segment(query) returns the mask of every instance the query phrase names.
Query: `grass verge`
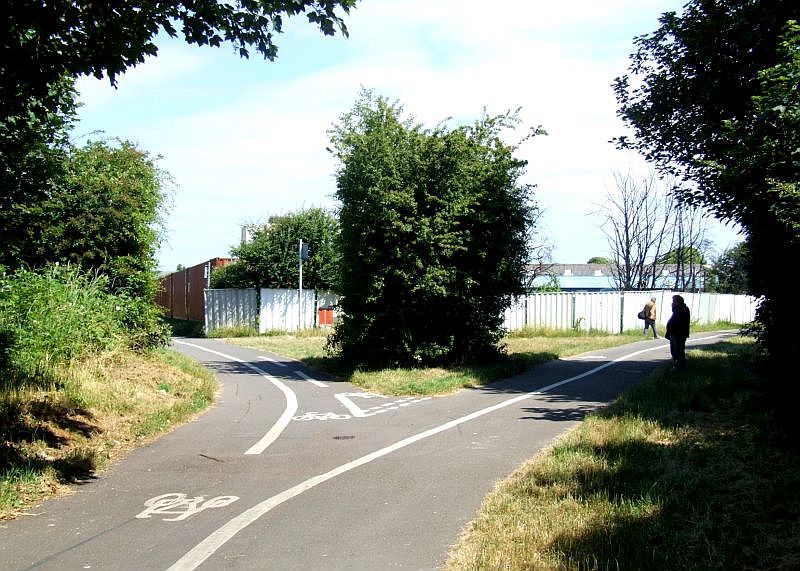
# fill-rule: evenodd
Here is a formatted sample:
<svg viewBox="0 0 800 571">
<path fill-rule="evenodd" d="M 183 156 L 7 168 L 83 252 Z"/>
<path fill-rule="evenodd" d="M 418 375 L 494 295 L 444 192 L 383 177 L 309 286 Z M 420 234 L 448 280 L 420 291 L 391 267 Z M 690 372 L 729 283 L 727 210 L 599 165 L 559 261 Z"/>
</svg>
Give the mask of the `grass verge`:
<svg viewBox="0 0 800 571">
<path fill-rule="evenodd" d="M 0 395 L 0 518 L 6 519 L 21 513 L 45 498 L 67 492 L 70 484 L 91 478 L 130 449 L 190 418 L 210 405 L 217 389 L 217 382 L 212 374 L 195 362 L 172 351 L 158 350 L 143 354 L 119 350 L 90 357 L 58 373 L 59 380 L 49 385 L 4 390 Z"/>
<path fill-rule="evenodd" d="M 500 362 L 487 365 L 443 368 L 401 368 L 376 371 L 350 371 L 341 367 L 337 360 L 324 354 L 328 331 L 321 329 L 303 331 L 299 336 L 281 332 L 271 332 L 266 336 L 226 338 L 229 343 L 267 351 L 299 360 L 310 367 L 359 386 L 366 390 L 388 395 L 444 395 L 466 388 L 481 386 L 494 381 L 516 375 L 545 362 L 594 350 L 618 346 L 643 340 L 641 329 L 620 334 L 566 330 L 530 329 L 516 332 L 503 339 L 506 355 Z M 738 329 L 736 325 L 724 323 L 701 327 L 694 327 L 693 331 L 729 329 Z"/>
<path fill-rule="evenodd" d="M 753 369 L 755 351 L 751 341 L 740 338 L 689 352 L 689 372 L 677 374 L 662 369 L 605 410 L 593 415 L 495 487 L 450 554 L 444 570 L 481 569 L 800 569 L 800 497 L 795 493 L 800 481 L 800 455 L 773 431 L 766 388 Z"/>
</svg>

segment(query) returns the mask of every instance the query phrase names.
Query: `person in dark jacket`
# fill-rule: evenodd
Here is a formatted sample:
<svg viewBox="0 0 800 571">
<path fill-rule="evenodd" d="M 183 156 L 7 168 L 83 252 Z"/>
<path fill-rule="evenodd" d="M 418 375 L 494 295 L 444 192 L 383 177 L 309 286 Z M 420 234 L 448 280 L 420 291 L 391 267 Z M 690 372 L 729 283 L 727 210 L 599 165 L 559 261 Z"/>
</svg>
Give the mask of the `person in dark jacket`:
<svg viewBox="0 0 800 571">
<path fill-rule="evenodd" d="M 690 334 L 690 311 L 681 295 L 674 295 L 672 298 L 672 314 L 666 325 L 666 332 L 665 337 L 670 341 L 670 352 L 673 360 L 675 370 L 684 370 L 686 367 L 686 359 L 685 348 L 686 340 Z"/>
</svg>

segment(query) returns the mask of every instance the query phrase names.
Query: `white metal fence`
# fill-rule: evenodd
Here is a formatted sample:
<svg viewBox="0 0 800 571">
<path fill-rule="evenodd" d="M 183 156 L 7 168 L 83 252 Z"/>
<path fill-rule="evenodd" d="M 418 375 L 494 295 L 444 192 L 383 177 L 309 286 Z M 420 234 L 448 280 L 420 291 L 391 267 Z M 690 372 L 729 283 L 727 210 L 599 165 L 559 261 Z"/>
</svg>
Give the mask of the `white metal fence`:
<svg viewBox="0 0 800 571">
<path fill-rule="evenodd" d="M 261 288 L 260 290 L 252 289 L 205 289 L 205 328 L 207 332 L 216 329 L 241 326 L 255 327 L 262 334 L 270 330 L 296 331 L 301 328 L 312 328 L 318 325 L 318 309 L 334 306 L 338 300 L 338 296 L 329 292 L 309 290 L 303 290 L 301 299 L 297 289 L 275 289 Z"/>
<path fill-rule="evenodd" d="M 256 328 L 258 321 L 258 314 L 257 293 L 256 289 L 206 289 L 204 293 L 205 309 L 204 321 L 205 331 L 209 331 L 222 328 L 242 326 Z"/>
<path fill-rule="evenodd" d="M 643 323 L 636 315 L 652 297 L 656 297 L 657 322 L 665 323 L 671 314 L 672 295 L 679 292 L 659 290 L 654 291 L 604 292 L 562 292 L 530 294 L 516 299 L 505 313 L 504 327 L 510 331 L 531 327 L 545 327 L 555 329 L 566 329 L 599 330 L 613 333 L 642 327 Z M 692 321 L 696 323 L 715 323 L 721 321 L 744 324 L 754 321 L 758 300 L 753 296 L 708 293 L 686 293 L 680 292 L 691 312 Z"/>
<path fill-rule="evenodd" d="M 510 332 L 528 327 L 537 328 L 596 330 L 613 333 L 643 327 L 636 315 L 651 297 L 656 297 L 657 322 L 664 324 L 671 314 L 671 297 L 675 292 L 664 290 L 652 291 L 606 292 L 562 292 L 530 294 L 516 299 L 505 313 L 504 326 Z M 255 289 L 243 290 L 230 289 L 206 290 L 205 321 L 206 331 L 226 327 L 245 326 L 258 327 L 259 333 L 274 330 L 294 331 L 317 326 L 321 309 L 335 306 L 339 297 L 331 292 L 318 292 L 304 289 L 301 303 L 297 290 L 263 288 L 257 293 Z M 758 299 L 751 296 L 707 293 L 681 293 L 690 309 L 693 323 L 715 323 L 721 321 L 744 324 L 754 320 Z"/>
</svg>

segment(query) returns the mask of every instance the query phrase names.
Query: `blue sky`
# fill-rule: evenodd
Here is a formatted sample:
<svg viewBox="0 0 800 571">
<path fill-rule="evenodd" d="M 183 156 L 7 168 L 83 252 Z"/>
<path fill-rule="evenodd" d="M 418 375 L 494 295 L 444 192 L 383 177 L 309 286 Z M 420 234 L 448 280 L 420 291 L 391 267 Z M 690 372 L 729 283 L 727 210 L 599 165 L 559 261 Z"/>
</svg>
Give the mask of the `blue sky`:
<svg viewBox="0 0 800 571">
<path fill-rule="evenodd" d="M 165 217 L 166 239 L 158 254 L 160 269 L 168 270 L 226 256 L 239 240 L 243 223 L 263 222 L 270 216 L 315 206 L 335 208 L 335 162 L 327 151 L 327 131 L 353 104 L 363 86 L 402 104 L 407 112 L 429 127 L 451 116 L 453 124 L 470 123 L 484 112 L 495 115 L 519 107 L 526 127 L 541 125 L 549 134 L 524 143 L 517 154 L 529 161 L 525 182 L 537 185 L 534 197 L 543 211 L 538 230 L 553 247 L 553 262 L 583 263 L 593 256 L 607 256 L 608 249 L 596 210 L 613 186 L 614 171 L 645 175 L 648 169 L 637 156 L 616 150 L 608 141 L 625 130 L 617 116 L 611 82 L 626 70 L 634 36 L 655 30 L 660 13 L 681 8 L 682 0 L 564 0 L 558 3 L 535 0 L 363 0 L 347 19 L 350 37 L 324 37 L 303 19 L 289 20 L 278 39 L 279 55 L 274 63 L 255 56 L 241 60 L 231 47 L 202 48 L 167 38 L 158 39 L 159 55 L 121 76 L 116 90 L 105 81 L 83 78 L 77 83 L 83 105 L 74 135 L 79 143 L 88 138 L 115 137 L 129 140 L 160 158 L 159 165 L 173 176 L 171 207 Z M 712 222 L 708 235 L 718 252 L 741 241 L 735 230 Z"/>
</svg>

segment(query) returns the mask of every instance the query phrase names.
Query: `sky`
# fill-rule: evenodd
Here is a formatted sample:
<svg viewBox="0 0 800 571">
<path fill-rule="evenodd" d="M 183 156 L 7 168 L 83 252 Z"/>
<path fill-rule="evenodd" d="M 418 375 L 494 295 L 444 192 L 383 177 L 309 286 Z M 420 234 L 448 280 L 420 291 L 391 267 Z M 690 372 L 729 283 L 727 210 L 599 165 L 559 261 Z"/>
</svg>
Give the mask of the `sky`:
<svg viewBox="0 0 800 571">
<path fill-rule="evenodd" d="M 593 256 L 610 256 L 597 208 L 614 188 L 614 172 L 646 176 L 649 168 L 637 155 L 615 149 L 610 140 L 626 131 L 618 115 L 611 82 L 626 72 L 635 36 L 655 31 L 660 13 L 681 8 L 684 0 L 493 0 L 362 0 L 345 20 L 350 36 L 325 37 L 302 16 L 285 21 L 284 33 L 277 36 L 278 60 L 270 63 L 256 54 L 242 60 L 229 44 L 218 48 L 198 47 L 162 35 L 157 39 L 158 55 L 119 77 L 116 89 L 105 79 L 81 78 L 77 85 L 82 105 L 73 137 L 76 143 L 101 139 L 127 139 L 159 159 L 157 165 L 170 175 L 168 210 L 164 214 L 165 237 L 158 253 L 159 269 L 168 271 L 228 255 L 240 241 L 242 225 L 266 222 L 270 216 L 315 207 L 335 209 L 336 162 L 328 150 L 328 130 L 352 107 L 363 87 L 402 105 L 407 114 L 426 126 L 470 124 L 485 112 L 492 116 L 519 108 L 524 127 L 509 136 L 508 144 L 520 141 L 525 129 L 540 126 L 549 133 L 523 142 L 516 154 L 529 162 L 522 182 L 535 185 L 534 199 L 541 210 L 537 231 L 552 248 L 552 263 L 585 263 Z M 708 235 L 717 254 L 741 241 L 737 229 L 711 221 Z"/>
</svg>

